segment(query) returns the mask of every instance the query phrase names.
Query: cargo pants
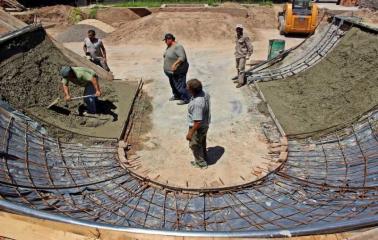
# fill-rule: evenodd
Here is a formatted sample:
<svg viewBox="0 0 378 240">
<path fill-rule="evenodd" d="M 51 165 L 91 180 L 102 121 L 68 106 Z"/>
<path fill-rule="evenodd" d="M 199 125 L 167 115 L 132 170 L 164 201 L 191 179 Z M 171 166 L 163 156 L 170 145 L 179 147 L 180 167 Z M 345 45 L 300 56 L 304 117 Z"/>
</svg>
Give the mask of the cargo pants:
<svg viewBox="0 0 378 240">
<path fill-rule="evenodd" d="M 238 75 L 238 80 L 239 84 L 245 84 L 245 72 L 246 58 L 244 57 L 240 57 L 242 58 L 236 58 L 236 67 Z"/>
<path fill-rule="evenodd" d="M 194 133 L 190 142 L 189 141 L 189 146 L 191 149 L 193 153 L 196 163 L 203 164 L 207 164 L 206 159 L 207 161 L 207 145 L 206 140 L 207 142 L 207 137 L 208 127 L 201 127 Z"/>
</svg>

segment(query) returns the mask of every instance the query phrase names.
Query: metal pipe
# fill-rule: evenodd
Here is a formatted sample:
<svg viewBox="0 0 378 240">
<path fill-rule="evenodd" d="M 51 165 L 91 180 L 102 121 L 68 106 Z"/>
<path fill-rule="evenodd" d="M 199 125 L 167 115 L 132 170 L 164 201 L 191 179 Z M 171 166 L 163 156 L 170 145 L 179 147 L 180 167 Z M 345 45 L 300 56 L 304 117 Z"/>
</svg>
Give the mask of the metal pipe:
<svg viewBox="0 0 378 240">
<path fill-rule="evenodd" d="M 374 216 L 351 220 L 325 224 L 315 224 L 311 226 L 274 230 L 249 231 L 231 232 L 223 232 L 189 231 L 180 231 L 160 230 L 126 227 L 93 222 L 84 220 L 80 220 L 36 210 L 15 204 L 1 199 L 0 202 L 0 207 L 9 211 L 27 215 L 33 217 L 42 219 L 87 227 L 120 232 L 140 234 L 160 235 L 186 237 L 216 237 L 221 238 L 238 237 L 250 237 L 254 238 L 269 237 L 289 237 L 309 235 L 334 233 L 338 232 L 351 231 L 357 229 L 376 226 L 378 225 L 378 215 L 374 215 Z"/>
</svg>

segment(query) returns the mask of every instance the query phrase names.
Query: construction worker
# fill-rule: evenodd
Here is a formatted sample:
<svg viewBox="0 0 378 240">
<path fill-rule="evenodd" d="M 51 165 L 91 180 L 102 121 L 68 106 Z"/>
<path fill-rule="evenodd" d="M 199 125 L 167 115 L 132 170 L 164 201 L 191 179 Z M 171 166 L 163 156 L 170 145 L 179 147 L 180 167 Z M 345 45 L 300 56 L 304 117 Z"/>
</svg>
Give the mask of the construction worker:
<svg viewBox="0 0 378 240">
<path fill-rule="evenodd" d="M 69 82 L 79 86 L 84 87 L 84 96 L 93 95 L 90 97 L 85 97 L 84 102 L 86 105 L 88 113 L 95 114 L 97 111 L 97 97 L 101 96 L 101 90 L 99 84 L 98 78 L 96 74 L 93 70 L 87 68 L 81 67 L 77 67 L 63 66 L 60 71 L 60 75 L 62 76 L 62 80 L 64 95 L 64 99 L 70 102 L 71 98 L 69 87 Z"/>
<path fill-rule="evenodd" d="M 101 67 L 105 70 L 109 72 L 110 70 L 107 64 L 106 50 L 101 39 L 97 38 L 96 39 L 96 34 L 94 30 L 89 30 L 88 33 L 88 37 L 84 39 L 84 44 L 83 49 L 86 56 L 90 57 L 90 61 Z"/>
<path fill-rule="evenodd" d="M 164 40 L 167 46 L 166 50 L 164 54 L 164 71 L 169 80 L 170 85 L 172 90 L 173 96 L 169 99 L 170 101 L 179 100 L 178 105 L 181 105 L 189 103 L 190 97 L 187 91 L 186 86 L 186 76 L 189 68 L 189 64 L 187 58 L 184 48 L 181 44 L 177 43 L 173 34 L 167 33 L 164 37 L 163 42 Z"/>
<path fill-rule="evenodd" d="M 207 168 L 207 134 L 211 120 L 210 105 L 210 98 L 209 94 L 203 91 L 201 82 L 196 79 L 192 79 L 187 82 L 187 88 L 190 93 L 192 97 L 188 105 L 188 121 L 189 129 L 186 138 L 189 142 L 189 146 L 193 153 L 195 160 L 190 162 L 194 167 L 203 168 Z"/>
<path fill-rule="evenodd" d="M 249 60 L 249 59 L 253 52 L 253 47 L 251 43 L 250 38 L 243 33 L 243 27 L 241 24 L 237 24 L 239 25 L 236 25 L 236 39 L 235 44 L 236 42 L 235 49 L 236 67 L 237 69 L 238 79 L 234 81 L 238 85 L 235 87 L 239 88 L 246 84 L 245 73 L 245 69 L 246 61 Z"/>
</svg>

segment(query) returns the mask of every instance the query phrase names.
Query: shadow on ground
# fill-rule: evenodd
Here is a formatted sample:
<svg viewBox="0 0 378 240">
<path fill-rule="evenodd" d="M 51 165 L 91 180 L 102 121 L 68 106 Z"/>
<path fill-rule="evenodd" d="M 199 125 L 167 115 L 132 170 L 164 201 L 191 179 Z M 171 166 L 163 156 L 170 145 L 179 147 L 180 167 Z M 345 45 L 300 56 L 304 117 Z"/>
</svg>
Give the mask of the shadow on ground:
<svg viewBox="0 0 378 240">
<path fill-rule="evenodd" d="M 213 147 L 209 147 L 207 150 L 207 161 L 208 165 L 214 165 L 223 155 L 225 151 L 225 148 L 220 146 L 217 146 Z"/>
</svg>

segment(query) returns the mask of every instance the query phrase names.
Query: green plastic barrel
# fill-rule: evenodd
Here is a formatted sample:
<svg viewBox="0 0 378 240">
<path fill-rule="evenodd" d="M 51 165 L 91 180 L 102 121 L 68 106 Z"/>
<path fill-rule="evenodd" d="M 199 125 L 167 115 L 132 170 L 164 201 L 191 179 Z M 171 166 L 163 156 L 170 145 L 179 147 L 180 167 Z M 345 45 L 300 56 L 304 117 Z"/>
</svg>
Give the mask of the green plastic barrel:
<svg viewBox="0 0 378 240">
<path fill-rule="evenodd" d="M 284 51 L 285 47 L 285 40 L 277 39 L 273 39 L 269 40 L 269 45 L 268 60 L 269 60 L 275 57 L 280 54 L 280 53 Z"/>
</svg>

